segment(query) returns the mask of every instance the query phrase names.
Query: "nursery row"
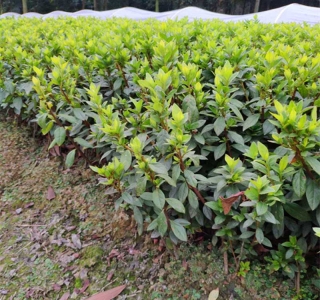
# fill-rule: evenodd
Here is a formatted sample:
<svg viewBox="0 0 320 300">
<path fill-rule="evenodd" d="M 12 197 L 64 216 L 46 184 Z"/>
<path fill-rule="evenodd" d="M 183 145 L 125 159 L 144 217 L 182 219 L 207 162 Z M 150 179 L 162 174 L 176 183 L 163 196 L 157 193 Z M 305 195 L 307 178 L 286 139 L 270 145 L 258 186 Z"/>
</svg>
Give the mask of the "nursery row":
<svg viewBox="0 0 320 300">
<path fill-rule="evenodd" d="M 70 167 L 79 156 L 88 161 L 93 170 L 100 174 L 109 194 L 114 196 L 116 206 L 132 210 L 140 233 L 147 228 L 154 237 L 166 237 L 167 245 L 187 240 L 187 235 L 202 231 L 212 236 L 212 242 L 217 243 L 232 253 L 242 258 L 256 253 L 258 244 L 271 249 L 273 267 L 292 276 L 304 266 L 304 254 L 316 247 L 317 239 L 311 228 L 320 225 L 320 163 L 319 159 L 320 123 L 318 115 L 320 103 L 320 49 L 319 26 L 285 24 L 265 25 L 257 22 L 225 23 L 218 21 L 176 21 L 160 22 L 152 20 L 136 22 L 123 19 L 102 21 L 94 19 L 66 19 L 57 20 L 19 19 L 0 20 L 0 107 L 9 113 L 13 113 L 22 121 L 38 124 L 43 135 L 47 135 L 51 143 L 49 148 L 59 147 L 65 158 L 66 167 Z"/>
</svg>

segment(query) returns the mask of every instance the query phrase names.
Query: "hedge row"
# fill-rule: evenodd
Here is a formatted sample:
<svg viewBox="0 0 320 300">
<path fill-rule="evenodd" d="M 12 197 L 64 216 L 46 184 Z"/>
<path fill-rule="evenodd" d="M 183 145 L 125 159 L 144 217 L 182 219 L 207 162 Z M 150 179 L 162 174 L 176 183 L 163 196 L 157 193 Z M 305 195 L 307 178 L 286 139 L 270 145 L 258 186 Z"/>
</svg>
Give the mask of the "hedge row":
<svg viewBox="0 0 320 300">
<path fill-rule="evenodd" d="M 234 24 L 217 21 L 197 21 L 190 23 L 186 20 L 162 22 L 154 21 L 109 20 L 103 21 L 88 18 L 78 19 L 40 20 L 36 19 L 0 20 L 0 105 L 3 110 L 13 110 L 21 119 L 37 123 L 43 134 L 51 137 L 50 148 L 58 146 L 66 153 L 66 166 L 71 167 L 76 156 L 83 156 L 101 176 L 109 194 L 114 194 L 116 206 L 132 210 L 141 234 L 146 223 L 153 237 L 169 237 L 167 243 L 187 240 L 187 236 L 208 227 L 212 229 L 213 243 L 221 242 L 225 248 L 243 256 L 256 253 L 256 245 L 261 244 L 272 249 L 273 269 L 281 269 L 291 276 L 303 265 L 303 254 L 316 246 L 318 240 L 312 232 L 312 226 L 320 226 L 320 164 L 319 160 L 320 124 L 318 113 L 320 102 L 320 49 L 319 26 L 285 24 L 265 25 L 254 21 Z"/>
</svg>

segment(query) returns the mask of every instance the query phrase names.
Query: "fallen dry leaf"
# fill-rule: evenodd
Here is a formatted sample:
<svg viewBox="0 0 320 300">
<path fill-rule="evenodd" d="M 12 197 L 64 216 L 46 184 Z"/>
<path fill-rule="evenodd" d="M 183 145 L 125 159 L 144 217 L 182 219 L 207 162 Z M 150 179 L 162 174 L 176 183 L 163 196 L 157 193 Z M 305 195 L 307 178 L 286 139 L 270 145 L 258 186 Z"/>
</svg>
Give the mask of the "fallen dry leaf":
<svg viewBox="0 0 320 300">
<path fill-rule="evenodd" d="M 75 234 L 72 234 L 71 238 L 73 243 L 76 247 L 76 248 L 81 249 L 82 247 L 82 246 L 79 236 Z"/>
<path fill-rule="evenodd" d="M 214 300 L 218 299 L 219 295 L 219 288 L 212 290 L 209 295 L 208 300 Z"/>
<path fill-rule="evenodd" d="M 22 212 L 22 208 L 17 208 L 19 209 L 15 209 L 17 210 L 15 211 L 17 215 L 21 214 Z"/>
<path fill-rule="evenodd" d="M 109 300 L 113 299 L 119 295 L 126 287 L 126 285 L 122 285 L 104 292 L 99 293 L 94 295 L 87 299 L 88 300 Z"/>
<path fill-rule="evenodd" d="M 186 270 L 188 269 L 188 262 L 184 259 L 182 263 L 183 268 Z"/>
<path fill-rule="evenodd" d="M 107 277 L 107 281 L 110 281 L 112 278 L 114 274 L 114 270 L 110 271 Z"/>
<path fill-rule="evenodd" d="M 61 286 L 59 284 L 55 284 L 53 285 L 53 289 L 55 292 L 59 292 L 61 290 Z"/>
<path fill-rule="evenodd" d="M 29 202 L 31 203 L 27 203 L 25 206 L 26 209 L 34 206 L 34 202 Z"/>
<path fill-rule="evenodd" d="M 62 300 L 68 300 L 70 296 L 70 294 L 71 293 L 67 292 L 59 299 Z"/>
<path fill-rule="evenodd" d="M 80 294 L 84 293 L 87 288 L 89 287 L 90 283 L 91 282 L 87 279 L 85 279 L 82 287 L 80 290 Z"/>
<path fill-rule="evenodd" d="M 50 186 L 49 186 L 47 191 L 47 195 L 46 199 L 50 201 L 51 200 L 55 198 L 55 196 L 56 196 L 54 191 L 52 187 Z"/>
</svg>

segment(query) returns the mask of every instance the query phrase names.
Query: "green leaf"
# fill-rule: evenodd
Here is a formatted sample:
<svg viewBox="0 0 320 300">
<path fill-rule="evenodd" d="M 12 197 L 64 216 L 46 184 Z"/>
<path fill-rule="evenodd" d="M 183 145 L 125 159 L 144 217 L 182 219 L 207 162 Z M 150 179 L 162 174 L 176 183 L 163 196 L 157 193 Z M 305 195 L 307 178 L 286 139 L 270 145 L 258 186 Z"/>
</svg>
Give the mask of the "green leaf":
<svg viewBox="0 0 320 300">
<path fill-rule="evenodd" d="M 188 113 L 189 121 L 192 123 L 197 122 L 199 118 L 199 114 L 196 101 L 194 97 L 190 95 L 187 95 L 183 100 L 182 104 L 182 108 L 185 113 Z"/>
<path fill-rule="evenodd" d="M 279 222 L 277 221 L 275 217 L 271 212 L 267 211 L 263 216 L 266 221 L 272 224 L 279 224 Z"/>
<path fill-rule="evenodd" d="M 141 194 L 140 197 L 141 198 L 148 201 L 153 201 L 153 193 L 147 192 L 145 192 Z"/>
<path fill-rule="evenodd" d="M 306 183 L 307 182 L 306 177 L 303 170 L 301 169 L 294 175 L 292 185 L 293 185 L 293 189 L 296 195 L 301 198 L 305 193 L 306 191 L 307 186 Z"/>
<path fill-rule="evenodd" d="M 41 132 L 42 132 L 43 135 L 46 135 L 52 128 L 54 124 L 54 123 L 52 120 L 50 121 L 46 124 L 46 127 L 42 128 Z"/>
<path fill-rule="evenodd" d="M 218 117 L 214 123 L 213 128 L 217 136 L 219 136 L 224 130 L 226 125 L 225 120 L 226 119 L 222 117 Z"/>
<path fill-rule="evenodd" d="M 14 109 L 16 114 L 20 115 L 21 111 L 21 109 L 23 106 L 23 102 L 21 97 L 16 97 L 13 99 L 13 103 L 12 106 Z"/>
<path fill-rule="evenodd" d="M 260 216 L 264 214 L 268 211 L 268 205 L 266 203 L 262 202 L 258 202 L 256 206 L 257 215 Z"/>
<path fill-rule="evenodd" d="M 214 156 L 215 160 L 217 160 L 225 154 L 226 150 L 226 143 L 223 143 L 221 144 L 215 148 L 214 152 Z"/>
<path fill-rule="evenodd" d="M 311 156 L 307 156 L 309 157 L 305 157 L 305 159 L 314 171 L 319 175 L 320 175 L 320 162 L 315 158 Z"/>
<path fill-rule="evenodd" d="M 259 228 L 258 229 L 257 227 L 255 236 L 259 244 L 260 244 L 262 243 L 264 239 L 264 235 L 262 230 Z"/>
<path fill-rule="evenodd" d="M 66 158 L 65 164 L 67 168 L 69 168 L 73 165 L 75 157 L 76 151 L 76 149 L 73 149 L 73 150 L 69 152 Z"/>
<path fill-rule="evenodd" d="M 177 165 L 174 165 L 172 168 L 172 178 L 174 181 L 175 182 L 177 181 L 180 175 L 181 171 L 180 167 L 177 163 Z"/>
<path fill-rule="evenodd" d="M 124 171 L 126 171 L 130 168 L 132 161 L 132 156 L 130 151 L 128 150 L 125 151 L 121 154 L 120 161 L 124 166 Z"/>
<path fill-rule="evenodd" d="M 168 228 L 167 219 L 163 210 L 159 215 L 157 219 L 158 226 L 158 230 L 161 236 L 163 237 L 166 233 Z"/>
<path fill-rule="evenodd" d="M 54 138 L 56 142 L 56 144 L 60 146 L 64 143 L 66 136 L 66 132 L 65 128 L 61 127 L 58 127 L 54 132 Z"/>
<path fill-rule="evenodd" d="M 162 178 L 170 185 L 176 187 L 176 182 L 169 176 L 165 174 L 157 174 L 157 176 Z"/>
<path fill-rule="evenodd" d="M 205 140 L 203 136 L 201 134 L 197 134 L 193 136 L 194 138 L 199 144 L 204 145 L 205 144 Z"/>
<path fill-rule="evenodd" d="M 239 237 L 241 239 L 247 239 L 251 237 L 255 234 L 253 231 L 246 231 L 242 233 Z"/>
<path fill-rule="evenodd" d="M 228 137 L 234 142 L 238 144 L 244 145 L 244 141 L 242 136 L 235 132 L 231 131 L 228 132 Z"/>
<path fill-rule="evenodd" d="M 159 209 L 163 209 L 163 208 L 165 204 L 165 196 L 163 192 L 159 189 L 158 188 L 154 190 L 152 194 L 152 198 L 153 202 L 157 208 L 158 207 Z"/>
<path fill-rule="evenodd" d="M 75 117 L 82 121 L 87 120 L 88 116 L 85 114 L 81 108 L 74 108 L 73 110 Z"/>
<path fill-rule="evenodd" d="M 63 121 L 67 120 L 66 121 L 72 124 L 76 124 L 79 120 L 78 120 L 74 117 L 70 115 L 66 114 L 60 114 L 59 112 L 59 119 L 63 120 Z"/>
<path fill-rule="evenodd" d="M 288 164 L 288 156 L 286 155 L 282 157 L 279 163 L 279 171 L 282 172 L 287 168 Z"/>
<path fill-rule="evenodd" d="M 147 231 L 149 231 L 153 230 L 158 227 L 158 218 L 154 219 L 149 225 L 148 224 Z"/>
<path fill-rule="evenodd" d="M 262 244 L 268 247 L 272 248 L 273 247 L 271 242 L 268 238 L 264 237 Z"/>
<path fill-rule="evenodd" d="M 183 202 L 187 197 L 188 195 L 188 191 L 189 189 L 186 183 L 184 183 L 186 182 L 182 183 L 178 190 L 178 199 Z"/>
<path fill-rule="evenodd" d="M 312 211 L 313 211 L 319 206 L 320 202 L 320 188 L 319 183 L 314 180 L 308 179 L 308 181 L 306 189 L 306 197 L 309 205 Z"/>
<path fill-rule="evenodd" d="M 122 83 L 122 78 L 118 77 L 120 78 L 116 78 L 118 79 L 114 82 L 113 87 L 113 89 L 114 91 L 119 89 L 121 87 Z"/>
<path fill-rule="evenodd" d="M 183 213 L 185 213 L 185 208 L 183 204 L 178 200 L 174 198 L 166 198 L 166 201 L 172 208 L 178 212 Z"/>
<path fill-rule="evenodd" d="M 189 204 L 190 204 L 192 208 L 197 209 L 199 205 L 198 199 L 195 193 L 191 190 L 189 190 L 188 194 L 188 198 Z"/>
<path fill-rule="evenodd" d="M 258 150 L 261 157 L 262 157 L 266 162 L 269 157 L 269 153 L 268 149 L 265 145 L 260 142 L 258 142 Z"/>
<path fill-rule="evenodd" d="M 285 255 L 285 258 L 288 260 L 289 259 L 293 256 L 294 252 L 294 250 L 292 249 L 288 249 Z"/>
<path fill-rule="evenodd" d="M 285 211 L 291 216 L 296 219 L 305 222 L 310 221 L 311 219 L 307 211 L 302 207 L 295 203 L 285 203 L 284 206 Z"/>
<path fill-rule="evenodd" d="M 143 223 L 143 216 L 139 208 L 135 206 L 133 207 L 134 217 L 137 223 L 142 225 Z"/>
<path fill-rule="evenodd" d="M 159 162 L 155 163 L 149 164 L 150 169 L 156 173 L 161 174 L 165 174 L 167 175 L 168 173 L 165 165 Z"/>
<path fill-rule="evenodd" d="M 272 225 L 272 231 L 275 238 L 277 239 L 281 236 L 282 236 L 284 229 L 284 212 L 282 203 L 276 203 L 276 204 L 272 206 L 271 210 L 276 219 L 279 223 L 280 224 L 276 224 Z"/>
<path fill-rule="evenodd" d="M 167 131 L 165 131 L 164 129 L 160 131 L 157 136 L 157 142 L 156 144 L 160 151 L 163 156 L 166 152 L 168 148 L 168 144 L 167 141 L 170 137 L 170 136 Z"/>
<path fill-rule="evenodd" d="M 78 137 L 73 140 L 81 146 L 85 148 L 93 148 L 93 146 L 88 142 L 84 139 L 79 137 Z"/>
<path fill-rule="evenodd" d="M 140 201 L 136 198 L 131 195 L 127 192 L 123 192 L 121 196 L 122 198 L 125 202 L 134 206 L 137 206 L 142 207 L 142 205 Z"/>
<path fill-rule="evenodd" d="M 194 187 L 196 187 L 197 183 L 197 181 L 195 177 L 194 178 L 194 174 L 193 172 L 189 170 L 185 170 L 184 173 L 184 177 L 185 175 L 186 180 L 188 183 L 189 184 Z"/>
<path fill-rule="evenodd" d="M 247 118 L 243 124 L 243 131 L 244 131 L 249 128 L 255 125 L 258 121 L 260 117 L 260 114 L 253 114 L 255 115 L 251 115 Z"/>
<path fill-rule="evenodd" d="M 182 241 L 187 242 L 187 236 L 185 228 L 180 224 L 174 220 L 170 220 L 170 225 L 173 232 L 178 239 Z"/>
</svg>

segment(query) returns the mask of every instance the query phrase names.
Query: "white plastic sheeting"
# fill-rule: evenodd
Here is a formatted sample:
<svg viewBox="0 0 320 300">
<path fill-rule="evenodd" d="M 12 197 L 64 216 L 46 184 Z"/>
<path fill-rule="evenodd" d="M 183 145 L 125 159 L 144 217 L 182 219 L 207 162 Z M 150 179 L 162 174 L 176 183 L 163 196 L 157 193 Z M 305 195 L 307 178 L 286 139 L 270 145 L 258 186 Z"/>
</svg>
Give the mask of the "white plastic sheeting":
<svg viewBox="0 0 320 300">
<path fill-rule="evenodd" d="M 279 8 L 254 14 L 240 15 L 229 15 L 216 13 L 195 7 L 189 7 L 177 10 L 159 13 L 128 7 L 100 12 L 91 10 L 82 10 L 74 13 L 70 13 L 62 11 L 56 11 L 43 15 L 36 13 L 29 13 L 22 15 L 14 13 L 7 13 L 0 15 L 0 19 L 7 17 L 33 17 L 46 19 L 47 18 L 54 18 L 67 16 L 76 17 L 93 17 L 101 19 L 106 19 L 115 17 L 132 19 L 137 20 L 144 20 L 150 18 L 161 20 L 174 19 L 179 19 L 187 17 L 191 21 L 197 19 L 219 19 L 225 21 L 240 21 L 251 20 L 256 16 L 261 23 L 290 23 L 292 22 L 301 23 L 305 22 L 311 24 L 315 24 L 320 23 L 320 8 L 307 6 L 296 4 L 292 4 Z"/>
</svg>

